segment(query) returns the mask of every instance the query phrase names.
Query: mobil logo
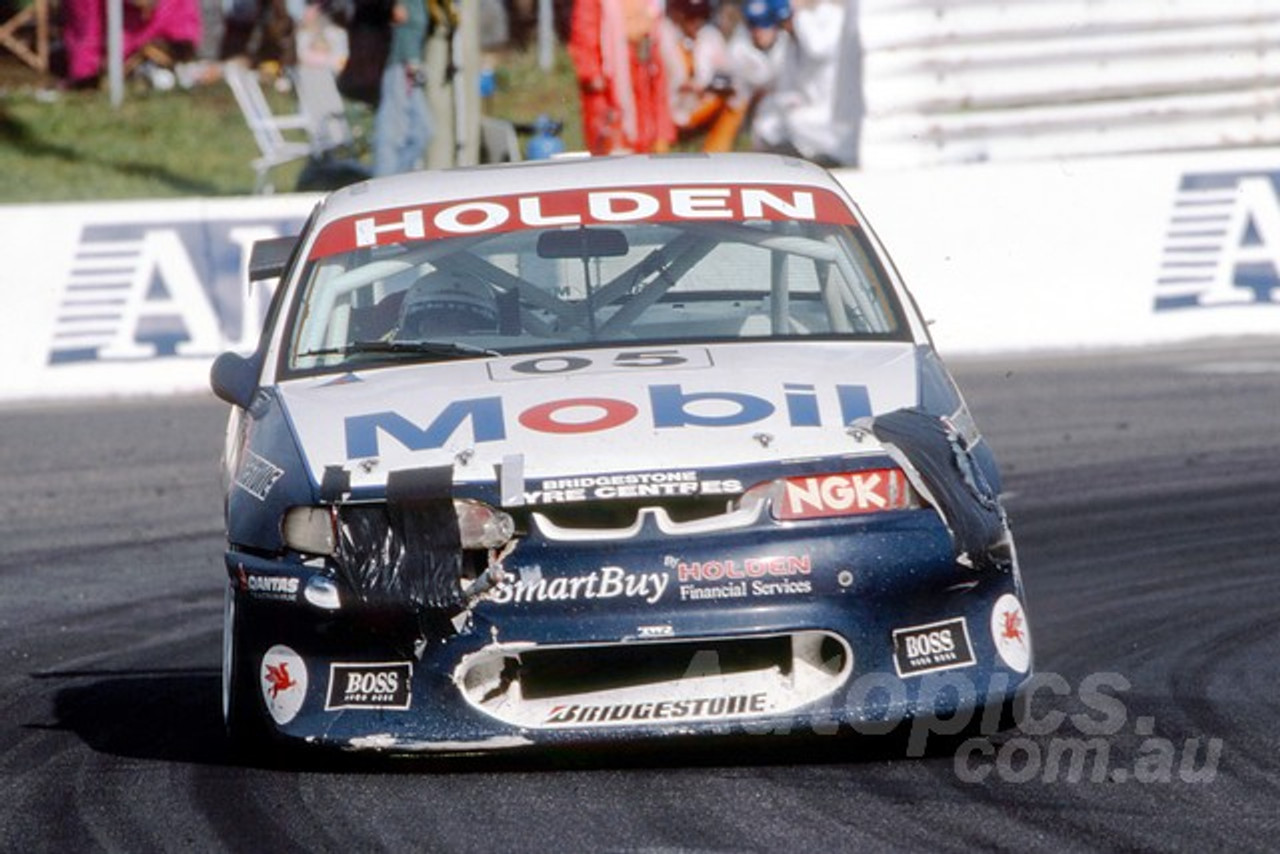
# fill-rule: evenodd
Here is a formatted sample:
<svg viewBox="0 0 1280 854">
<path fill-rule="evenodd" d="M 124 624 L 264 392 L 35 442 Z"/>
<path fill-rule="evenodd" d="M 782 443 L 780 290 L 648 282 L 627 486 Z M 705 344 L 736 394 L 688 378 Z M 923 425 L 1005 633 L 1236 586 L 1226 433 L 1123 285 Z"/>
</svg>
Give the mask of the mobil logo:
<svg viewBox="0 0 1280 854">
<path fill-rule="evenodd" d="M 867 386 L 838 384 L 825 389 L 802 383 L 783 383 L 771 392 L 722 390 L 686 390 L 681 384 L 654 384 L 638 387 L 643 392 L 633 397 L 593 396 L 559 398 L 516 407 L 499 395 L 451 401 L 426 421 L 415 421 L 400 412 L 389 410 L 349 416 L 345 420 L 346 455 L 350 459 L 380 456 L 383 441 L 391 441 L 413 452 L 442 448 L 451 438 L 478 443 L 506 441 L 515 430 L 550 436 L 579 436 L 639 425 L 656 430 L 741 427 L 779 416 L 792 428 L 813 428 L 846 423 L 872 414 Z"/>
</svg>

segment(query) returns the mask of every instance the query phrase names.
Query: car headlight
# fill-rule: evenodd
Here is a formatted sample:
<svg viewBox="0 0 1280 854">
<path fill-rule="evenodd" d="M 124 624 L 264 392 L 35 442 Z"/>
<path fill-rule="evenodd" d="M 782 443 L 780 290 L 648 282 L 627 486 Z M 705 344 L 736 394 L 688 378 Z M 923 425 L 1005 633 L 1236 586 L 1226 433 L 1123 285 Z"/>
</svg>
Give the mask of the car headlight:
<svg viewBox="0 0 1280 854">
<path fill-rule="evenodd" d="M 896 468 L 878 468 L 848 472 L 798 476 L 783 478 L 755 485 L 746 491 L 737 502 L 741 508 L 757 503 L 767 503 L 772 518 L 783 521 L 850 516 L 918 508 L 922 504 L 903 471 Z"/>
<path fill-rule="evenodd" d="M 461 545 L 465 549 L 497 549 L 509 542 L 514 534 L 514 521 L 509 514 L 478 501 L 463 499 L 455 499 L 453 503 L 458 519 Z"/>
<path fill-rule="evenodd" d="M 288 547 L 306 554 L 330 556 L 335 553 L 337 542 L 337 518 L 336 509 L 331 506 L 301 506 L 291 508 L 285 513 L 282 526 L 283 540 Z"/>
<path fill-rule="evenodd" d="M 338 514 L 336 506 L 300 506 L 291 508 L 286 512 L 283 521 L 283 540 L 288 547 L 305 554 L 331 556 L 336 552 L 338 540 Z M 458 522 L 461 547 L 465 549 L 497 549 L 509 542 L 514 534 L 514 522 L 509 514 L 478 501 L 467 499 L 454 499 L 453 503 Z"/>
</svg>

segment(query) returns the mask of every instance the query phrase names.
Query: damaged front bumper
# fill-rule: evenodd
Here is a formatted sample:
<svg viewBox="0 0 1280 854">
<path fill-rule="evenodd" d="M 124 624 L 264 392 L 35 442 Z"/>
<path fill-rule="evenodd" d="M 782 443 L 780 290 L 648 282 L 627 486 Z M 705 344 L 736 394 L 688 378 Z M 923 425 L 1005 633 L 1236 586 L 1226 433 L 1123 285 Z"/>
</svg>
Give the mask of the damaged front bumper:
<svg viewBox="0 0 1280 854">
<path fill-rule="evenodd" d="M 503 563 L 505 581 L 468 606 L 445 610 L 372 602 L 335 586 L 335 570 L 325 562 L 261 558 L 231 550 L 226 562 L 249 643 L 261 654 L 263 698 L 280 737 L 343 748 L 396 751 L 469 750 L 708 733 L 884 728 L 886 723 L 921 716 L 947 717 L 1009 700 L 1030 671 L 1029 637 L 1021 625 L 1027 658 L 1011 660 L 999 645 L 997 605 L 1022 602 L 1016 571 L 975 570 L 957 561 L 951 538 L 935 513 L 915 509 L 860 522 L 819 522 L 755 532 L 703 535 L 676 541 L 656 530 L 616 543 L 562 543 L 528 535 Z M 289 705 L 279 705 L 268 671 L 274 649 L 305 672 L 305 686 Z"/>
<path fill-rule="evenodd" d="M 850 436 L 867 447 L 854 456 L 753 469 L 741 482 L 754 484 L 710 516 L 686 516 L 669 506 L 636 504 L 629 515 L 597 505 L 521 507 L 512 521 L 491 486 L 458 495 L 450 468 L 393 472 L 380 499 L 354 493 L 345 471 L 330 469 L 319 492 L 328 509 L 310 510 L 301 524 L 332 524 L 322 556 L 227 551 L 234 646 L 258 672 L 257 686 L 277 737 L 349 749 L 452 751 L 725 732 L 886 731 L 907 718 L 959 719 L 1010 702 L 1031 671 L 1031 647 L 1012 537 L 982 455 L 949 421 L 914 410 L 901 410 L 850 427 Z M 827 503 L 816 516 L 806 515 L 806 502 Z M 867 512 L 847 513 L 856 498 Z"/>
</svg>

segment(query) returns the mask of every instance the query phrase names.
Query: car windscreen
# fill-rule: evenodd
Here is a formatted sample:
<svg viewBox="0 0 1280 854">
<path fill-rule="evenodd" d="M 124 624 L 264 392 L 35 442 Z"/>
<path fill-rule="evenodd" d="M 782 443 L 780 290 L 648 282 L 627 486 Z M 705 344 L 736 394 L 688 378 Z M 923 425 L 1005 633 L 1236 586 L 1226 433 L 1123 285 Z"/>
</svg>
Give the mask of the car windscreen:
<svg viewBox="0 0 1280 854">
<path fill-rule="evenodd" d="M 722 342 L 784 339 L 903 340 L 909 335 L 883 268 L 859 228 L 848 223 L 745 220 L 708 222 L 676 221 L 520 229 L 361 246 L 310 258 L 295 297 L 282 368 L 290 375 L 353 369 L 409 360 L 434 360 L 652 342 Z"/>
</svg>

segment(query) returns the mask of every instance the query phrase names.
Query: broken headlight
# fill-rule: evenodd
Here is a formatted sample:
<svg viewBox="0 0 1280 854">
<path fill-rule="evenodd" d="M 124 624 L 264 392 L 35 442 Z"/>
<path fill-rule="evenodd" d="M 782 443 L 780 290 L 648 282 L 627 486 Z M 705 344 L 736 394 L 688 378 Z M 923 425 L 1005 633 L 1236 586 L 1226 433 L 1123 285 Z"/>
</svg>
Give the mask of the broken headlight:
<svg viewBox="0 0 1280 854">
<path fill-rule="evenodd" d="M 284 543 L 290 548 L 305 554 L 330 556 L 334 553 L 337 543 L 337 518 L 336 509 L 331 506 L 300 506 L 291 508 L 285 513 L 282 524 L 282 535 Z"/>
<path fill-rule="evenodd" d="M 335 554 L 339 540 L 339 512 L 336 505 L 292 507 L 285 513 L 282 525 L 283 540 L 288 547 L 304 554 L 330 556 Z M 499 549 L 509 541 L 514 533 L 514 522 L 510 515 L 479 501 L 467 499 L 453 499 L 453 507 L 456 515 L 461 549 Z"/>
</svg>

